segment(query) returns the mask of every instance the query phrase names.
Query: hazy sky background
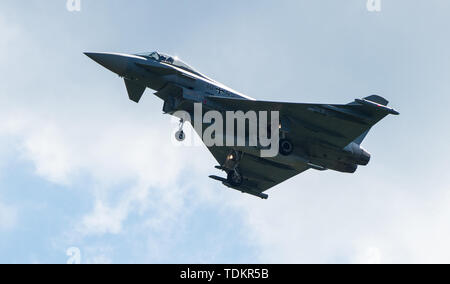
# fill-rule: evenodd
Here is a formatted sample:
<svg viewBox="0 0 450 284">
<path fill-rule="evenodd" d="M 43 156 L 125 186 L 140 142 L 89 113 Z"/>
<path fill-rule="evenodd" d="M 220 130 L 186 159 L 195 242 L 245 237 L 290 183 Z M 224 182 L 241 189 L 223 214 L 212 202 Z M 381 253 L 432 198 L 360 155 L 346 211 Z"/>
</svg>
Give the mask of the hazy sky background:
<svg viewBox="0 0 450 284">
<path fill-rule="evenodd" d="M 382 12 L 373 14 L 366 10 L 366 0 L 250 1 L 168 1 L 82 0 L 82 12 L 67 12 L 65 0 L 1 0 L 0 8 L 0 263 L 66 263 L 68 247 L 79 247 L 83 263 L 370 263 L 450 262 L 450 218 L 449 140 L 450 71 L 450 1 L 382 0 Z M 344 103 L 373 94 L 385 96 L 402 115 L 388 117 L 374 128 L 363 145 L 373 156 L 371 164 L 352 175 L 333 172 L 308 171 L 269 191 L 270 199 L 265 201 L 227 189 L 207 176 L 216 173 L 214 159 L 204 147 L 188 149 L 172 146 L 171 139 L 173 125 L 169 116 L 162 115 L 162 103 L 149 89 L 140 104 L 129 102 L 122 80 L 82 54 L 86 51 L 142 52 L 154 50 L 176 55 L 203 73 L 245 94 L 258 99 L 299 102 Z"/>
</svg>

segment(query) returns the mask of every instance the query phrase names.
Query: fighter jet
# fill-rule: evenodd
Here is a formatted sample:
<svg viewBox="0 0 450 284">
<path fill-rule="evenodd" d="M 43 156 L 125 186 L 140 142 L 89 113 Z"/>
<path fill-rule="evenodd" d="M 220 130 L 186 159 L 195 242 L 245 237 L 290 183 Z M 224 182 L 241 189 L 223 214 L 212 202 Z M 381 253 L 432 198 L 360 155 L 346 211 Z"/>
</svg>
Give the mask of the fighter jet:
<svg viewBox="0 0 450 284">
<path fill-rule="evenodd" d="M 123 78 L 130 100 L 138 103 L 147 88 L 155 90 L 155 95 L 163 100 L 163 113 L 176 116 L 180 110 L 194 115 L 196 103 L 203 107 L 202 113 L 213 110 L 222 113 L 233 111 L 278 112 L 280 124 L 274 129 L 279 132 L 277 155 L 263 158 L 258 151 L 264 147 L 258 145 L 239 147 L 223 145 L 209 145 L 208 148 L 219 164 L 215 168 L 226 173 L 226 177 L 212 175 L 211 178 L 232 189 L 264 199 L 269 198 L 265 191 L 309 169 L 321 171 L 332 170 L 345 173 L 355 173 L 359 166 L 367 166 L 372 156 L 361 145 L 371 128 L 389 114 L 400 115 L 397 111 L 389 107 L 387 100 L 377 95 L 373 95 L 345 104 L 320 104 L 277 102 L 255 100 L 236 91 L 202 74 L 176 57 L 157 52 L 135 54 L 111 53 L 84 53 L 91 59 Z M 186 120 L 180 117 L 180 130 L 175 134 L 178 141 L 186 139 L 183 127 Z M 211 125 L 201 120 L 203 126 Z M 195 125 L 195 120 L 189 122 Z M 197 133 L 202 137 L 202 133 Z"/>
</svg>

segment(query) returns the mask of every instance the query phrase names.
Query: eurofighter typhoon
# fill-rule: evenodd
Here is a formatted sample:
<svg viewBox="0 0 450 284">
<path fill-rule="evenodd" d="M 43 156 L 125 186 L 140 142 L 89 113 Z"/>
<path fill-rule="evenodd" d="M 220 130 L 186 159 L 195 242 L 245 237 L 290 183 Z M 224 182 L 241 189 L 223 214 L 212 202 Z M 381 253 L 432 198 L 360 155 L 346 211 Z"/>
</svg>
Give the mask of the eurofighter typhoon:
<svg viewBox="0 0 450 284">
<path fill-rule="evenodd" d="M 104 53 L 84 53 L 91 59 L 123 78 L 130 100 L 138 103 L 147 88 L 155 90 L 155 95 L 164 101 L 163 112 L 180 118 L 180 128 L 176 135 L 177 141 L 183 141 L 185 137 L 183 126 L 185 122 L 191 123 L 196 131 L 217 161 L 216 169 L 226 173 L 226 177 L 213 175 L 209 177 L 235 190 L 265 199 L 269 196 L 263 192 L 309 169 L 321 171 L 332 170 L 345 173 L 354 173 L 358 167 L 368 165 L 371 155 L 360 146 L 371 128 L 389 114 L 398 115 L 399 113 L 388 106 L 388 101 L 380 96 L 374 95 L 345 104 L 319 104 L 276 102 L 255 100 L 237 92 L 197 71 L 176 57 L 157 52 L 138 54 Z"/>
</svg>

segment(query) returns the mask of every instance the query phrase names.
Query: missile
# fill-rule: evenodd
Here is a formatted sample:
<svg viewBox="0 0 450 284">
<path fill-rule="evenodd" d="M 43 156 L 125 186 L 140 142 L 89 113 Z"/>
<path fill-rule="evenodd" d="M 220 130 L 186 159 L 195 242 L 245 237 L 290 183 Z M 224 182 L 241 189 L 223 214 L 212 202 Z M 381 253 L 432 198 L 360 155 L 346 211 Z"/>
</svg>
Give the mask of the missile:
<svg viewBox="0 0 450 284">
<path fill-rule="evenodd" d="M 269 196 L 268 195 L 246 187 L 242 186 L 238 188 L 234 187 L 228 183 L 227 179 L 226 179 L 222 177 L 211 175 L 213 176 L 209 176 L 211 179 L 216 180 L 221 182 L 226 186 L 237 191 L 248 194 L 258 197 L 262 199 L 268 199 Z"/>
</svg>

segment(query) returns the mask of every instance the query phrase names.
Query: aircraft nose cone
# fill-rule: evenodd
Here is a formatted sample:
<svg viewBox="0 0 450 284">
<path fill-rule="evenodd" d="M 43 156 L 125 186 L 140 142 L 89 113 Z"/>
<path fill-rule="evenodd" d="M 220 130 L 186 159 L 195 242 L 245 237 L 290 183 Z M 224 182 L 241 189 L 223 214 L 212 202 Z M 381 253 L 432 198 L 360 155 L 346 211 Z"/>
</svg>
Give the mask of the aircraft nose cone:
<svg viewBox="0 0 450 284">
<path fill-rule="evenodd" d="M 126 72 L 128 64 L 128 59 L 125 55 L 109 53 L 94 53 L 86 52 L 84 54 L 99 64 L 113 72 L 122 75 Z"/>
</svg>

